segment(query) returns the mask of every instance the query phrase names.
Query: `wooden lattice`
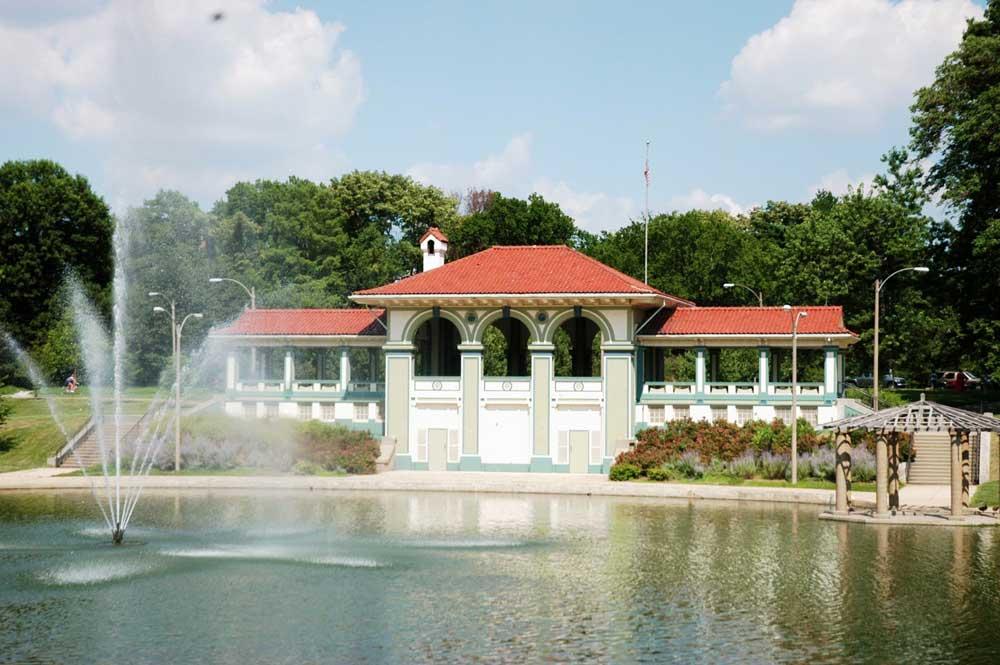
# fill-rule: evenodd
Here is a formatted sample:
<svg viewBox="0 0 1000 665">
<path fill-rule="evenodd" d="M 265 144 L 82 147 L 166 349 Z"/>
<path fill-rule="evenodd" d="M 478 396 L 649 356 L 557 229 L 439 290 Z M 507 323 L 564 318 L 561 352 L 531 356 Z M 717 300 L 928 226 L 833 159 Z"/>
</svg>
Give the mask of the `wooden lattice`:
<svg viewBox="0 0 1000 665">
<path fill-rule="evenodd" d="M 1000 432 L 1000 420 L 989 416 L 921 399 L 904 406 L 887 409 L 870 414 L 855 416 L 823 424 L 824 429 L 850 431 L 863 429 L 905 433 L 926 432 L 978 432 L 987 431 Z"/>
</svg>

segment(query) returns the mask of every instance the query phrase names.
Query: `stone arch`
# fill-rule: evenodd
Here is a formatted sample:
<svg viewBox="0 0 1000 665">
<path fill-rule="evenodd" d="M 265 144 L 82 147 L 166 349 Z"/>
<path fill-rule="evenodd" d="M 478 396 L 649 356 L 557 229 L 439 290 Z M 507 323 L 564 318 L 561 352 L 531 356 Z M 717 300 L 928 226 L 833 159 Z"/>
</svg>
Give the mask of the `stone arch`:
<svg viewBox="0 0 1000 665">
<path fill-rule="evenodd" d="M 491 311 L 482 317 L 476 322 L 476 327 L 471 338 L 473 342 L 481 343 L 483 334 L 488 327 L 503 316 L 503 309 Z M 530 338 L 528 343 L 534 343 L 540 341 L 542 337 L 536 324 L 530 316 L 526 313 L 511 309 L 510 312 L 510 317 L 518 320 L 525 325 L 529 333 Z"/>
<path fill-rule="evenodd" d="M 434 309 L 429 309 L 419 313 L 410 319 L 403 328 L 402 341 L 412 343 L 416 333 L 424 323 L 432 318 L 434 314 Z M 462 343 L 468 343 L 471 339 L 470 332 L 466 324 L 458 314 L 444 309 L 438 311 L 441 318 L 446 319 L 454 325 L 458 329 Z"/>
<path fill-rule="evenodd" d="M 605 317 L 598 312 L 586 309 L 582 309 L 580 313 L 581 316 L 590 320 L 595 323 L 601 335 L 602 342 L 607 343 L 614 340 L 611 324 Z M 548 343 L 552 343 L 555 333 L 562 324 L 576 316 L 576 312 L 573 308 L 558 313 L 549 320 L 545 330 L 544 341 Z"/>
</svg>

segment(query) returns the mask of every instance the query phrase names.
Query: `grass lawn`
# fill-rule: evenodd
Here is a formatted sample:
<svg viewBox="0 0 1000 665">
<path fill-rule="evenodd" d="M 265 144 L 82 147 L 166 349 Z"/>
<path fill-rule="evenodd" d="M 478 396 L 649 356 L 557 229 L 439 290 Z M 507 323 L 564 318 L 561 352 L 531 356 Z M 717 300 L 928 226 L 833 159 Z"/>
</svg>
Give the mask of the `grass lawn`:
<svg viewBox="0 0 1000 665">
<path fill-rule="evenodd" d="M 67 442 L 51 416 L 45 399 L 38 397 L 31 399 L 9 399 L 12 410 L 8 420 L 0 428 L 0 472 L 14 471 L 45 466 L 47 458 L 53 455 Z M 42 394 L 53 397 L 56 411 L 70 436 L 76 433 L 90 418 L 90 396 L 87 388 L 83 387 L 75 394 L 67 394 L 57 388 L 49 389 Z M 157 392 L 155 387 L 129 388 L 125 394 L 122 406 L 126 415 L 138 415 L 144 413 Z M 109 399 L 106 413 L 110 413 L 110 400 Z M 203 397 L 198 394 L 191 399 Z"/>
<path fill-rule="evenodd" d="M 993 391 L 978 390 L 958 391 L 943 389 L 936 390 L 926 389 L 908 389 L 895 390 L 906 402 L 918 401 L 921 393 L 925 393 L 926 399 L 946 405 L 978 412 L 992 412 L 1000 415 L 1000 393 Z"/>
<path fill-rule="evenodd" d="M 665 481 L 671 483 L 678 483 L 708 485 L 716 485 L 739 486 L 789 488 L 835 490 L 835 482 L 816 479 L 802 479 L 794 485 L 790 481 L 763 479 L 743 479 L 721 475 L 707 475 L 697 479 L 684 479 Z M 851 484 L 851 491 L 875 492 L 875 482 L 856 482 Z M 657 482 L 643 478 L 633 482 Z"/>
<path fill-rule="evenodd" d="M 981 484 L 972 499 L 970 505 L 976 507 L 987 505 L 993 507 L 1000 505 L 1000 481 L 994 480 Z"/>
</svg>

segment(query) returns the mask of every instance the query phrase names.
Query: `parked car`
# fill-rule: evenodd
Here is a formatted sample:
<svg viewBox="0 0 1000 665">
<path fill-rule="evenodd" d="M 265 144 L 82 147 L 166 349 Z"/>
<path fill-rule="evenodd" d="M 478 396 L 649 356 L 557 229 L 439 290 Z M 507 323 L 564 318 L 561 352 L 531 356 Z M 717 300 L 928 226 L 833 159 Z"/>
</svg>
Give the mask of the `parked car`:
<svg viewBox="0 0 1000 665">
<path fill-rule="evenodd" d="M 977 389 L 982 388 L 982 380 L 978 377 L 971 373 L 966 371 L 947 371 L 943 372 L 936 372 L 931 375 L 931 388 L 945 388 L 958 391 Z"/>
<path fill-rule="evenodd" d="M 872 375 L 859 375 L 852 377 L 846 377 L 844 383 L 847 385 L 862 388 L 871 388 L 873 385 Z"/>
<path fill-rule="evenodd" d="M 882 386 L 888 388 L 905 388 L 907 385 L 907 380 L 903 377 L 897 376 L 890 372 L 890 373 L 883 375 Z"/>
</svg>

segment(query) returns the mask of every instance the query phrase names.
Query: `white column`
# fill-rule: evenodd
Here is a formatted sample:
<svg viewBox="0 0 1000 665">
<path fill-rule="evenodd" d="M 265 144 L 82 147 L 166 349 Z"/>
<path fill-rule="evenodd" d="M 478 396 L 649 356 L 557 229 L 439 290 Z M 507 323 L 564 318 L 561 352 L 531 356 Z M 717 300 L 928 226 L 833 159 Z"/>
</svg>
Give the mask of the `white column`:
<svg viewBox="0 0 1000 665">
<path fill-rule="evenodd" d="M 706 366 L 706 349 L 703 347 L 696 347 L 695 380 L 695 391 L 700 394 L 705 392 Z"/>
<path fill-rule="evenodd" d="M 231 391 L 236 389 L 236 385 L 238 381 L 238 368 L 236 355 L 234 351 L 229 351 L 227 354 L 226 367 L 226 388 Z"/>
<path fill-rule="evenodd" d="M 286 350 L 284 362 L 284 386 L 285 390 L 290 391 L 294 380 L 294 362 L 293 353 L 290 349 Z"/>
<path fill-rule="evenodd" d="M 770 350 L 766 347 L 759 347 L 759 374 L 758 389 L 760 394 L 767 394 L 768 390 L 769 372 L 769 360 Z"/>
<path fill-rule="evenodd" d="M 348 389 L 348 387 L 351 380 L 351 370 L 349 348 L 347 347 L 341 347 L 340 364 L 340 376 L 341 390 L 345 393 Z"/>
<path fill-rule="evenodd" d="M 827 395 L 837 393 L 837 347 L 825 347 L 824 368 L 824 391 Z"/>
</svg>

